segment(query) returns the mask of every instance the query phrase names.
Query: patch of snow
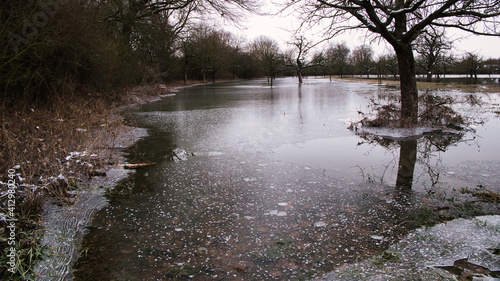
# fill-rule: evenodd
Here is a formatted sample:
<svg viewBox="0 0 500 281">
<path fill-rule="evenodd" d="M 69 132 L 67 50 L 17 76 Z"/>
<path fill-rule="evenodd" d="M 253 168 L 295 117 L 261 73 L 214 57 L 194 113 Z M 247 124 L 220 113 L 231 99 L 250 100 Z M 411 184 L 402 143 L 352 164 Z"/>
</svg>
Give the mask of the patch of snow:
<svg viewBox="0 0 500 281">
<path fill-rule="evenodd" d="M 278 214 L 278 210 L 272 210 L 268 213 L 271 215 L 277 215 Z"/>
<path fill-rule="evenodd" d="M 322 221 L 319 221 L 313 224 L 315 225 L 313 226 L 318 227 L 324 227 L 328 225 L 328 224 Z"/>
</svg>

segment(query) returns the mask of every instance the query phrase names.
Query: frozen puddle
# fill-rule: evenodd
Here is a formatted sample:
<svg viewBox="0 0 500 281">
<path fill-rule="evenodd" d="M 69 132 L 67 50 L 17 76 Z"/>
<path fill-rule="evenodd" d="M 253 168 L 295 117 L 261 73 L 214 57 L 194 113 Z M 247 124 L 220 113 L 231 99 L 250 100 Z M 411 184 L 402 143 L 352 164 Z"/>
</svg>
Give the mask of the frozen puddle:
<svg viewBox="0 0 500 281">
<path fill-rule="evenodd" d="M 477 217 L 471 220 L 463 219 L 458 219 L 429 228 L 419 228 L 381 254 L 359 263 L 345 265 L 330 273 L 315 280 L 500 280 L 499 272 L 500 266 L 499 250 L 500 246 L 500 215 Z M 474 279 L 462 279 L 471 277 Z"/>
</svg>

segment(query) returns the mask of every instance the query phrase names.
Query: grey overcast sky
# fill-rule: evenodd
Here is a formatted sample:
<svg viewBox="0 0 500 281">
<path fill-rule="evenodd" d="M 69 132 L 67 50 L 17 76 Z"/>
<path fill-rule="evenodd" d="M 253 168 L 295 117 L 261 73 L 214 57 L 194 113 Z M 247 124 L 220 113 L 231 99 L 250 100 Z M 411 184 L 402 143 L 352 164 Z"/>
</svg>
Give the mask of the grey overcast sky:
<svg viewBox="0 0 500 281">
<path fill-rule="evenodd" d="M 271 16 L 266 16 L 250 15 L 241 24 L 244 28 L 242 29 L 230 26 L 227 29 L 235 34 L 241 35 L 249 40 L 252 40 L 260 35 L 264 35 L 272 38 L 279 42 L 283 48 L 286 48 L 286 42 L 291 40 L 292 33 L 287 30 L 293 30 L 298 27 L 298 22 L 293 15 Z M 452 37 L 455 55 L 459 55 L 465 52 L 474 52 L 480 54 L 484 59 L 491 58 L 500 58 L 500 37 L 477 36 L 462 32 L 453 29 L 449 29 L 446 35 Z M 333 43 L 342 42 L 346 42 L 348 46 L 353 47 L 365 44 L 370 44 L 378 55 L 391 50 L 391 47 L 386 45 L 384 41 L 380 40 L 373 42 L 368 41 L 364 32 L 353 32 L 340 35 L 328 41 Z M 321 40 L 321 36 L 312 30 L 304 34 L 309 40 Z M 277 11 L 276 5 L 267 4 L 262 10 L 266 12 Z"/>
</svg>

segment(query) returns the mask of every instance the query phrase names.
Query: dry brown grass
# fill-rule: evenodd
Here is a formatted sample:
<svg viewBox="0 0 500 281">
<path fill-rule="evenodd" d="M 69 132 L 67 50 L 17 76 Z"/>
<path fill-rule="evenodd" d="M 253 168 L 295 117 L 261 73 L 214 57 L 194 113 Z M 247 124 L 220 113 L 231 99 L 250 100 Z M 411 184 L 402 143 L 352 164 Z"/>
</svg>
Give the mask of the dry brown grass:
<svg viewBox="0 0 500 281">
<path fill-rule="evenodd" d="M 25 105 L 2 109 L 2 115 L 0 137 L 0 170 L 5 171 L 16 167 L 17 180 L 20 185 L 18 194 L 22 197 L 21 201 L 30 200 L 39 200 L 41 191 L 53 195 L 64 195 L 65 191 L 71 184 L 67 179 L 75 178 L 87 174 L 100 166 L 89 155 L 99 153 L 99 143 L 112 136 L 102 128 L 114 127 L 122 122 L 117 118 L 114 120 L 110 118 L 111 112 L 108 104 L 103 99 L 88 97 L 84 98 L 80 97 L 43 106 Z M 78 163 L 72 159 L 67 159 L 71 152 L 87 152 Z M 56 179 L 62 174 L 61 180 Z"/>
<path fill-rule="evenodd" d="M 43 104 L 22 101 L 8 102 L 4 100 L 0 107 L 1 114 L 0 127 L 0 192 L 0 213 L 7 213 L 7 195 L 9 169 L 15 169 L 15 180 L 19 185 L 16 191 L 16 204 L 15 215 L 18 220 L 18 245 L 19 265 L 17 279 L 24 279 L 33 264 L 32 260 L 41 254 L 37 242 L 42 229 L 40 218 L 44 205 L 48 202 L 60 204 L 69 204 L 73 202 L 74 193 L 86 179 L 103 174 L 98 170 L 106 165 L 117 164 L 109 152 L 124 131 L 125 125 L 119 113 L 119 107 L 146 102 L 162 94 L 167 94 L 171 88 L 185 85 L 181 81 L 166 85 L 152 85 L 103 94 L 93 92 L 77 95 L 67 95 Z M 7 232 L 6 223 L 0 221 L 0 252 L 4 253 L 7 243 Z M 0 271 L 0 278 L 7 276 L 12 277 L 5 266 Z M 1 255 L 0 260 L 3 264 L 5 255 Z"/>
</svg>

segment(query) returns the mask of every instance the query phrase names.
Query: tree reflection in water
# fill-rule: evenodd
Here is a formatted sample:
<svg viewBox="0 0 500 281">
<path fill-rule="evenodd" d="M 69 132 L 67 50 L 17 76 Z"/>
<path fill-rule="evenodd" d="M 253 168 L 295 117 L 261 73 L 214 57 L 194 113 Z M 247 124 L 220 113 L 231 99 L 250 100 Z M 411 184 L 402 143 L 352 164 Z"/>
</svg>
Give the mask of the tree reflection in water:
<svg viewBox="0 0 500 281">
<path fill-rule="evenodd" d="M 417 145 L 418 141 L 415 139 L 407 140 L 399 141 L 400 149 L 400 153 L 398 169 L 396 184 L 396 187 L 404 189 L 405 188 L 411 188 L 413 183 L 414 170 L 417 158 Z"/>
<path fill-rule="evenodd" d="M 395 150 L 399 145 L 399 160 L 397 176 L 395 187 L 401 191 L 410 191 L 414 183 L 415 166 L 417 162 L 423 167 L 425 173 L 427 173 L 431 181 L 432 187 L 438 182 L 440 170 L 438 166 L 431 164 L 431 159 L 435 157 L 435 152 L 445 152 L 449 147 L 454 146 L 463 141 L 464 132 L 445 132 L 440 130 L 435 132 L 423 135 L 397 139 L 368 134 L 359 135 L 365 142 L 374 145 L 379 145 L 389 150 Z"/>
</svg>

